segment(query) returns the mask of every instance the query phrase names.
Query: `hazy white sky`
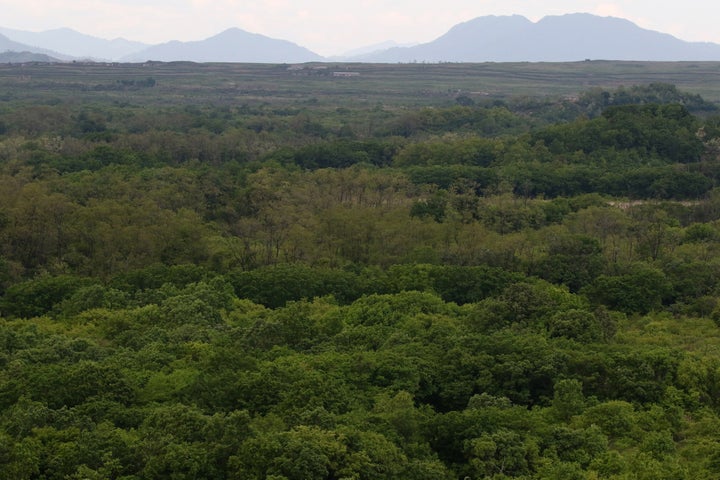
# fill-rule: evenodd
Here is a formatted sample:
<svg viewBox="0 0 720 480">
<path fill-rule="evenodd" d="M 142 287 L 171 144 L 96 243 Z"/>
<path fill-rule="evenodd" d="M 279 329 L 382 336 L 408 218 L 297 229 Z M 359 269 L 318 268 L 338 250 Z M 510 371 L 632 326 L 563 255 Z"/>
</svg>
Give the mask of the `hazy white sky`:
<svg viewBox="0 0 720 480">
<path fill-rule="evenodd" d="M 159 43 L 171 40 L 200 40 L 216 34 L 227 28 L 236 27 L 275 38 L 289 40 L 323 55 L 337 54 L 351 49 L 389 40 L 405 43 L 431 41 L 444 33 L 455 24 L 485 15 L 519 14 L 537 22 L 542 16 L 581 12 L 625 18 L 645 28 L 672 34 L 682 40 L 720 42 L 720 29 L 716 26 L 720 14 L 720 3 L 715 0 L 686 0 L 680 3 L 661 0 L 628 0 L 606 1 L 576 0 L 294 0 L 0 0 L 0 26 L 24 30 L 38 31 L 61 27 L 69 27 L 82 32 L 104 38 L 122 37 L 149 43 Z"/>
</svg>

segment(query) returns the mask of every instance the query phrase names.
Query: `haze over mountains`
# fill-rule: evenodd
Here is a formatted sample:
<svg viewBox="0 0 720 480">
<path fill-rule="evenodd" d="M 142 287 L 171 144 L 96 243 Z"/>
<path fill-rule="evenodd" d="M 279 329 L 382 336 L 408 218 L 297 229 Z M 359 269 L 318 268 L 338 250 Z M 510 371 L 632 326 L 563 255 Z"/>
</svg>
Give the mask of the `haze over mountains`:
<svg viewBox="0 0 720 480">
<path fill-rule="evenodd" d="M 406 62 L 413 61 L 436 62 L 468 62 L 577 61 L 585 59 L 661 61 L 704 60 L 720 60 L 720 45 L 707 43 L 693 43 L 680 40 L 670 35 L 643 29 L 626 20 L 612 17 L 600 17 L 588 14 L 571 14 L 560 16 L 548 16 L 535 23 L 521 16 L 486 16 L 456 25 L 444 35 L 431 42 L 408 48 L 395 48 L 361 57 L 356 60 L 376 62 Z"/>
<path fill-rule="evenodd" d="M 115 60 L 150 46 L 143 43 L 126 40 L 121 38 L 110 40 L 103 39 L 80 33 L 68 28 L 55 29 L 41 32 L 30 32 L 0 27 L 0 34 L 17 42 L 24 44 L 27 50 L 38 48 L 46 50 L 42 53 L 52 52 L 63 57 L 82 58 L 104 60 Z"/>
<path fill-rule="evenodd" d="M 720 44 L 682 41 L 670 35 L 641 28 L 629 21 L 612 17 L 601 17 L 589 14 L 570 14 L 559 16 L 548 16 L 535 23 L 522 16 L 484 16 L 457 25 L 436 40 L 415 46 L 383 48 L 367 53 L 367 49 L 347 56 L 328 59 L 289 41 L 276 39 L 234 28 L 229 29 L 205 40 L 188 42 L 174 41 L 152 46 L 123 39 L 105 40 L 64 28 L 39 33 L 0 28 L 0 51 L 25 52 L 48 55 L 59 60 L 89 59 L 130 62 L 161 61 L 276 63 L 299 63 L 329 60 L 396 63 L 401 62 L 562 62 L 589 59 L 655 61 L 720 61 Z"/>
<path fill-rule="evenodd" d="M 9 54 L 29 54 L 44 55 L 52 61 L 64 60 L 68 60 L 72 58 L 71 56 L 64 55 L 60 53 L 46 49 L 37 47 L 32 47 L 12 40 L 0 32 L 0 55 L 4 55 L 0 58 L 8 58 L 13 56 Z"/>
<path fill-rule="evenodd" d="M 123 57 L 123 61 L 135 62 L 148 60 L 167 61 L 221 62 L 265 63 L 301 63 L 315 61 L 322 61 L 323 57 L 289 41 L 273 39 L 262 35 L 247 32 L 238 28 L 231 28 L 219 34 L 202 41 L 184 42 L 175 41 L 153 46 L 136 53 Z"/>
</svg>

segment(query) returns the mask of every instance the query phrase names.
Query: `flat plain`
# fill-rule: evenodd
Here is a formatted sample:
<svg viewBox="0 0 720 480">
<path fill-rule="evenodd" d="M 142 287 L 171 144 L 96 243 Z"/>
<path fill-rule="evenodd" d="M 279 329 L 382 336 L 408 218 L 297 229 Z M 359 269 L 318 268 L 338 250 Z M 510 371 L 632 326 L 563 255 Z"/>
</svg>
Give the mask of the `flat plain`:
<svg viewBox="0 0 720 480">
<path fill-rule="evenodd" d="M 83 91 L 83 101 L 95 101 L 102 98 L 120 101 L 128 99 L 154 104 L 206 102 L 216 104 L 259 101 L 273 104 L 307 102 L 316 104 L 371 105 L 379 103 L 387 105 L 441 105 L 460 94 L 474 99 L 551 96 L 573 96 L 583 91 L 597 87 L 608 89 L 641 84 L 664 83 L 676 85 L 680 90 L 702 95 L 707 101 L 720 102 L 720 62 L 639 62 L 583 61 L 574 63 L 386 64 L 319 63 L 293 65 L 249 64 L 199 64 L 187 62 L 128 64 L 106 63 L 28 64 L 0 64 L 0 99 L 31 99 L 49 91 L 58 98 L 74 96 Z M 151 78 L 157 82 L 157 87 L 143 92 L 126 88 L 130 82 Z"/>
</svg>

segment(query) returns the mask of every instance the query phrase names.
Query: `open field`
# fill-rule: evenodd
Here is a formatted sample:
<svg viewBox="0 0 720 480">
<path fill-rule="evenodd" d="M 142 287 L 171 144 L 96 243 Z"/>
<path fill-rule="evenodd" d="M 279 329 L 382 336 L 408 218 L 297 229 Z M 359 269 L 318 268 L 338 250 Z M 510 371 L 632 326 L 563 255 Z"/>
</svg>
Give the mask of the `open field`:
<svg viewBox="0 0 720 480">
<path fill-rule="evenodd" d="M 708 101 L 720 101 L 720 62 L 632 62 L 587 61 L 572 63 L 394 64 L 311 64 L 295 65 L 160 63 L 134 64 L 58 64 L 0 65 L 0 99 L 30 99 L 43 92 L 62 98 L 83 92 L 83 98 L 89 101 L 106 98 L 122 101 L 132 97 L 133 102 L 164 103 L 193 103 L 200 101 L 212 103 L 247 102 L 293 103 L 304 102 L 337 104 L 341 99 L 343 105 L 364 104 L 443 105 L 461 93 L 475 99 L 526 96 L 572 96 L 593 87 L 611 88 L 660 82 L 674 84 L 680 89 L 701 95 Z M 157 81 L 157 87 L 144 92 L 134 89 L 131 96 L 121 82 L 141 80 L 151 78 Z M 338 71 L 352 76 L 335 76 Z"/>
</svg>

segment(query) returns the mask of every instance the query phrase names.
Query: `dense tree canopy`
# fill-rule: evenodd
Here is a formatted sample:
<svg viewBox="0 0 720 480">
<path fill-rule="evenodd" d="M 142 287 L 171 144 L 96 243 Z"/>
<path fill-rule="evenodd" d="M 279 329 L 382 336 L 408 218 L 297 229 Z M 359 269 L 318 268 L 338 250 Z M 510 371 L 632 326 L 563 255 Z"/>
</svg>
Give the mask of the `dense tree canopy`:
<svg viewBox="0 0 720 480">
<path fill-rule="evenodd" d="M 159 89 L 154 81 L 126 79 L 116 85 L 129 101 L 107 101 L 104 96 L 6 98 L 0 111 L 0 479 L 481 479 L 714 479 L 720 467 L 720 358 L 718 351 L 720 316 L 720 123 L 703 99 L 663 84 L 584 92 L 575 101 L 544 99 L 482 101 L 455 95 L 439 106 L 333 105 L 311 100 L 214 104 L 168 97 L 149 105 L 132 88 Z"/>
</svg>

